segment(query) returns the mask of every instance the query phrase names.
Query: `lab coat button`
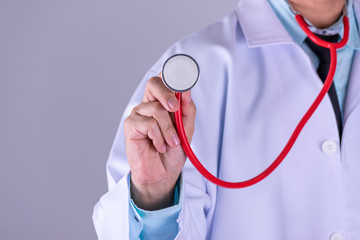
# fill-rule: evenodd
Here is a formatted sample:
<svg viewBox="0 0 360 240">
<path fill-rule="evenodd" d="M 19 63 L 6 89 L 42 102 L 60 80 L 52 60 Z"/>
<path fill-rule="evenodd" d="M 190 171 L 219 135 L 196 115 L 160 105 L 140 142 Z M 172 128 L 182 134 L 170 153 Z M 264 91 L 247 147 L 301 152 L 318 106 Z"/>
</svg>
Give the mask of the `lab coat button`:
<svg viewBox="0 0 360 240">
<path fill-rule="evenodd" d="M 334 141 L 330 140 L 325 141 L 322 145 L 322 149 L 324 153 L 328 155 L 332 155 L 332 154 L 336 153 L 337 149 L 337 145 Z"/>
<path fill-rule="evenodd" d="M 344 240 L 344 238 L 340 233 L 334 232 L 336 233 L 332 233 L 330 236 L 330 240 Z"/>
</svg>

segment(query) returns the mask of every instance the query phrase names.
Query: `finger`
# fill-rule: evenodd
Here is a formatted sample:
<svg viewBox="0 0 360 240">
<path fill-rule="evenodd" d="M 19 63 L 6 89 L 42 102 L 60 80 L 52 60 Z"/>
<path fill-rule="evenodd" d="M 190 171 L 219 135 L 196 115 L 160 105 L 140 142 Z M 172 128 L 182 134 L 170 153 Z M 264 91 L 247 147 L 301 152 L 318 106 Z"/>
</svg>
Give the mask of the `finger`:
<svg viewBox="0 0 360 240">
<path fill-rule="evenodd" d="M 185 102 L 190 103 L 192 100 L 191 96 L 191 92 L 190 90 L 186 92 L 183 92 L 182 95 L 182 102 Z"/>
<path fill-rule="evenodd" d="M 138 106 L 133 110 L 135 110 L 137 114 L 153 118 L 157 121 L 158 125 L 165 140 L 168 145 L 174 147 L 180 144 L 180 141 L 168 111 L 162 106 L 160 102 L 150 102 L 148 103 L 143 103 Z"/>
<path fill-rule="evenodd" d="M 196 107 L 191 97 L 191 92 L 189 91 L 182 94 L 182 115 L 184 127 L 186 134 L 190 142 L 192 137 L 194 130 L 194 126 L 196 111 Z"/>
<path fill-rule="evenodd" d="M 160 129 L 157 122 L 154 118 L 149 117 L 140 115 L 136 113 L 132 113 L 130 117 L 127 119 L 126 124 L 126 128 L 124 128 L 131 132 L 128 135 L 130 140 L 142 140 L 148 138 L 152 140 L 153 145 L 157 151 L 161 153 L 165 153 L 166 151 L 166 147 L 165 142 Z"/>
<path fill-rule="evenodd" d="M 143 102 L 147 102 L 158 101 L 162 104 L 164 108 L 170 112 L 174 112 L 178 110 L 179 106 L 179 102 L 176 98 L 175 93 L 166 87 L 163 82 L 161 77 L 154 77 L 148 80 L 145 90 L 145 92 Z"/>
</svg>

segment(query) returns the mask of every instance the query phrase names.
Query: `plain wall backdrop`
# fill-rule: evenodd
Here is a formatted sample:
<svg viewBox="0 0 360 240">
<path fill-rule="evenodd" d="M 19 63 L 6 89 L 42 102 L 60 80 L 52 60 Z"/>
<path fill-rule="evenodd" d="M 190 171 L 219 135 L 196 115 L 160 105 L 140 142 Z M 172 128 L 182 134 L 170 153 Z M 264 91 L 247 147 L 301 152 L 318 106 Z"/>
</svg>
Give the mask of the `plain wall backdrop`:
<svg viewBox="0 0 360 240">
<path fill-rule="evenodd" d="M 124 0 L 0 0 L 0 240 L 24 239 L 29 240 L 50 239 L 54 240 L 75 239 L 97 239 L 91 218 L 94 204 L 107 191 L 105 169 L 105 164 L 121 117 L 127 103 L 143 75 L 171 44 L 191 33 L 221 18 L 235 8 L 238 0 L 148 0 L 144 1 Z"/>
</svg>

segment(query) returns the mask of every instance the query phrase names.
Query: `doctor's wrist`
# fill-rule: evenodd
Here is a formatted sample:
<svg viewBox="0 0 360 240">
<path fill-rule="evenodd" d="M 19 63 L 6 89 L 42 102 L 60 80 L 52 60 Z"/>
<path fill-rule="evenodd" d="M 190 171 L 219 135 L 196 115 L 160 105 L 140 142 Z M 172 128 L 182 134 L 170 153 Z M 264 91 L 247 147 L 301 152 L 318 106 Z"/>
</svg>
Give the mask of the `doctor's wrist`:
<svg viewBox="0 0 360 240">
<path fill-rule="evenodd" d="M 147 185 L 142 184 L 138 184 L 132 180 L 130 176 L 130 191 L 131 197 L 136 206 L 144 210 L 154 211 L 173 206 L 174 204 L 174 194 L 176 186 L 177 180 L 173 181 L 167 181 L 162 183 L 146 184 Z"/>
</svg>

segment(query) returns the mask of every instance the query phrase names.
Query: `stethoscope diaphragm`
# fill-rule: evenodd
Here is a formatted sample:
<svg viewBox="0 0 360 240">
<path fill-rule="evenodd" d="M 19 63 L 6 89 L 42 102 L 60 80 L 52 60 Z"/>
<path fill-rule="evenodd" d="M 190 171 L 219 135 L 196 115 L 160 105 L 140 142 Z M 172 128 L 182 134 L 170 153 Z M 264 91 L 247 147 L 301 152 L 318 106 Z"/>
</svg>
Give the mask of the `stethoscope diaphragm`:
<svg viewBox="0 0 360 240">
<path fill-rule="evenodd" d="M 197 82 L 199 78 L 200 72 L 199 66 L 195 60 L 191 56 L 184 54 L 176 54 L 167 59 L 163 66 L 162 71 L 162 78 L 166 86 L 170 89 L 176 92 L 185 92 L 191 89 Z"/>
</svg>

